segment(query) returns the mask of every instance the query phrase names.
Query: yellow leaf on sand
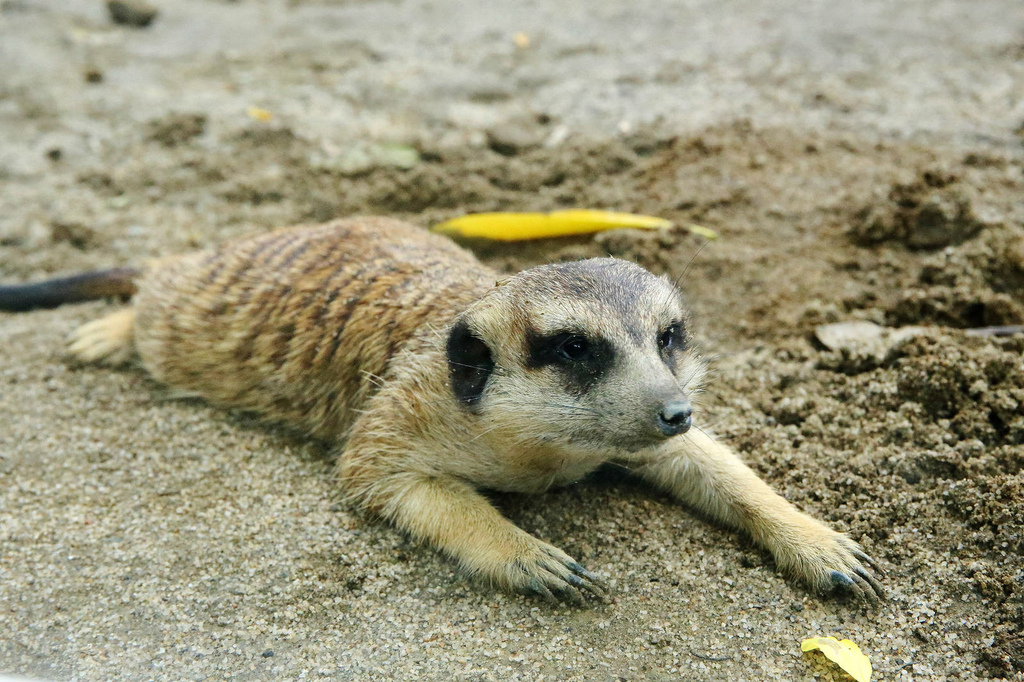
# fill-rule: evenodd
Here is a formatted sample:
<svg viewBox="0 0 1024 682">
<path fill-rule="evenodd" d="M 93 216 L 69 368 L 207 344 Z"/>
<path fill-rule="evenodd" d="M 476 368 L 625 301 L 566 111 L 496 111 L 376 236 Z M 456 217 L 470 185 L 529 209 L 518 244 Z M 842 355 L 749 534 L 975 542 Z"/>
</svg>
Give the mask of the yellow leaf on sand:
<svg viewBox="0 0 1024 682">
<path fill-rule="evenodd" d="M 834 662 L 858 682 L 871 682 L 872 668 L 868 657 L 862 653 L 857 645 L 849 639 L 844 639 L 840 641 L 833 637 L 814 637 L 803 640 L 801 644 L 801 651 L 806 652 L 819 649 L 826 657 Z"/>
<path fill-rule="evenodd" d="M 657 217 L 599 210 L 565 210 L 548 213 L 483 213 L 464 216 L 433 226 L 432 231 L 455 236 L 503 241 L 517 241 L 592 233 L 605 230 L 625 228 L 646 229 L 664 229 L 672 226 L 670 221 Z"/>
<path fill-rule="evenodd" d="M 273 119 L 273 115 L 270 111 L 254 106 L 250 106 L 247 110 L 248 115 L 255 120 L 262 122 L 268 122 Z"/>
</svg>

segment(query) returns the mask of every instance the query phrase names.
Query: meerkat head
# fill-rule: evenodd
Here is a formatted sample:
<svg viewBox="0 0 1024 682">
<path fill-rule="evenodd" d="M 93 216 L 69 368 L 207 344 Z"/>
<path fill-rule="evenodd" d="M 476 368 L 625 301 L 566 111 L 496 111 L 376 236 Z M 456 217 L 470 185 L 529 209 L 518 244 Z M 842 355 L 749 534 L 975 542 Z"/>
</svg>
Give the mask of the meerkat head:
<svg viewBox="0 0 1024 682">
<path fill-rule="evenodd" d="M 461 407 L 474 415 L 487 439 L 503 439 L 524 446 L 552 446 L 582 455 L 615 456 L 655 446 L 690 429 L 693 396 L 698 390 L 705 366 L 691 346 L 681 294 L 671 282 L 627 261 L 605 258 L 536 267 L 504 280 L 457 318 L 448 335 L 447 350 L 451 391 Z"/>
</svg>

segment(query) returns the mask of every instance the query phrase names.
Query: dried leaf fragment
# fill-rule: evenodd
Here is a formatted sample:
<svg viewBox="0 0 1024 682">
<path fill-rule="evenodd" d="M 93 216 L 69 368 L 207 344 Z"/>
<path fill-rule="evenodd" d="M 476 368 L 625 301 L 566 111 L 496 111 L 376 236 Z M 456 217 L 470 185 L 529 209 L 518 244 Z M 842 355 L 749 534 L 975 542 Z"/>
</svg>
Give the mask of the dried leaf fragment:
<svg viewBox="0 0 1024 682">
<path fill-rule="evenodd" d="M 705 239 L 712 240 L 717 239 L 719 236 L 718 232 L 710 228 L 694 223 L 687 223 L 685 226 L 688 231 L 693 234 L 704 237 Z"/>
<path fill-rule="evenodd" d="M 255 106 L 251 106 L 247 108 L 247 113 L 251 118 L 260 122 L 270 122 L 273 118 L 273 114 L 268 110 Z"/>
<path fill-rule="evenodd" d="M 566 210 L 547 213 L 485 213 L 466 215 L 434 226 L 431 230 L 444 234 L 469 238 L 478 238 L 502 241 L 518 241 L 592 233 L 606 230 L 626 228 L 641 229 L 663 229 L 671 227 L 672 223 L 666 219 L 650 216 L 599 210 Z"/>
<path fill-rule="evenodd" d="M 804 640 L 801 644 L 801 650 L 805 652 L 820 650 L 827 658 L 835 663 L 858 682 L 871 682 L 872 668 L 868 657 L 862 653 L 857 645 L 849 639 L 838 640 L 833 637 L 813 637 Z"/>
</svg>

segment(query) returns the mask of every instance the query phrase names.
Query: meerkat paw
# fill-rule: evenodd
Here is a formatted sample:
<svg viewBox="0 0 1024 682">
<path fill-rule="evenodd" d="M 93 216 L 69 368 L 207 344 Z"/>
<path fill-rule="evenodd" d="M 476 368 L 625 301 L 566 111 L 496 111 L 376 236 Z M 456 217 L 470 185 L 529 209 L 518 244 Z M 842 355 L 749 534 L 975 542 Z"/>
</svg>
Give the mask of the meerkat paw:
<svg viewBox="0 0 1024 682">
<path fill-rule="evenodd" d="M 588 594 L 604 601 L 607 597 L 607 585 L 603 579 L 587 570 L 579 563 L 559 549 L 523 532 L 516 543 L 520 546 L 498 565 L 482 572 L 489 573 L 492 581 L 509 590 L 540 597 L 552 602 L 565 601 L 581 605 L 586 602 L 584 595 Z"/>
<path fill-rule="evenodd" d="M 445 476 L 425 476 L 412 472 L 398 472 L 392 479 L 366 476 L 366 470 L 357 466 L 363 461 L 358 454 L 350 453 L 341 460 L 343 478 L 365 506 L 379 511 L 399 527 L 420 539 L 428 542 L 458 561 L 469 575 L 507 590 L 540 596 L 552 601 L 562 600 L 583 605 L 586 593 L 604 600 L 607 587 L 605 583 L 564 552 L 536 538 L 513 524 L 471 486 L 463 480 Z"/>
<path fill-rule="evenodd" d="M 68 339 L 67 352 L 70 357 L 82 363 L 93 363 L 100 362 L 113 365 L 124 364 L 132 356 L 135 314 L 133 309 L 128 308 L 87 323 L 77 328 Z"/>
<path fill-rule="evenodd" d="M 797 537 L 792 537 L 772 548 L 776 560 L 782 570 L 801 579 L 812 588 L 821 593 L 843 591 L 873 603 L 885 599 L 885 590 L 869 569 L 872 569 L 884 577 L 884 571 L 858 544 L 843 534 L 834 531 L 815 521 L 800 529 Z"/>
</svg>

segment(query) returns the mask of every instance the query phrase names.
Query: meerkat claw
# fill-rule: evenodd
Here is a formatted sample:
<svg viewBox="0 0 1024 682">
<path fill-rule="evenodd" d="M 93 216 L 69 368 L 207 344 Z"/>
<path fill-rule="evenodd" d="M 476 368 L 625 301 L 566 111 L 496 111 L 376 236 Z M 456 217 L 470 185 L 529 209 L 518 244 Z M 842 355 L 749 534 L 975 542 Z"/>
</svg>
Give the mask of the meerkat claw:
<svg viewBox="0 0 1024 682">
<path fill-rule="evenodd" d="M 886 572 L 875 559 L 858 549 L 853 551 L 853 556 L 870 567 L 874 571 L 878 573 L 883 578 L 887 576 Z"/>
<path fill-rule="evenodd" d="M 886 599 L 886 593 L 881 583 L 872 573 L 872 569 L 884 575 L 883 571 L 872 558 L 865 553 L 858 543 L 843 535 L 833 534 L 834 545 L 826 552 L 820 551 L 829 547 L 827 542 L 824 547 L 819 546 L 817 561 L 825 561 L 837 567 L 825 573 L 811 573 L 809 583 L 816 584 L 825 592 L 830 587 L 851 592 L 859 598 L 875 603 Z"/>
<path fill-rule="evenodd" d="M 580 591 L 571 585 L 561 581 L 562 577 L 551 572 L 541 578 L 531 578 L 527 584 L 520 590 L 524 595 L 539 597 L 552 604 L 567 602 L 582 606 L 586 601 Z"/>
<path fill-rule="evenodd" d="M 571 574 L 565 578 L 569 585 L 567 592 L 571 591 L 571 597 L 575 603 L 582 605 L 584 602 L 583 594 L 579 591 L 582 589 L 588 589 L 584 580 L 573 574 Z"/>
<path fill-rule="evenodd" d="M 857 598 L 864 599 L 869 599 L 863 587 L 853 578 L 839 571 L 834 571 L 830 574 L 831 582 L 836 588 L 853 593 Z"/>
<path fill-rule="evenodd" d="M 874 592 L 871 585 L 858 574 L 856 572 L 853 577 L 855 591 L 858 597 L 874 604 L 878 603 L 879 601 L 878 595 Z"/>
<path fill-rule="evenodd" d="M 538 596 L 552 603 L 557 603 L 558 600 L 549 588 L 542 582 L 538 579 L 534 578 L 527 584 L 523 591 L 526 594 L 532 596 Z"/>
<path fill-rule="evenodd" d="M 564 579 L 578 591 L 585 590 L 602 601 L 607 599 L 607 585 L 601 580 L 588 571 L 584 570 L 582 575 L 578 574 L 570 574 Z"/>
<path fill-rule="evenodd" d="M 576 575 L 597 587 L 603 592 L 607 591 L 608 587 L 609 587 L 606 581 L 595 574 L 591 573 L 583 566 L 577 562 L 573 562 L 567 566 Z"/>
<path fill-rule="evenodd" d="M 856 596 L 873 604 L 877 603 L 885 597 L 883 589 L 874 577 L 862 568 L 856 567 L 852 577 L 839 571 L 832 571 L 830 577 L 832 584 L 837 588 L 850 591 Z"/>
<path fill-rule="evenodd" d="M 570 602 L 577 606 L 581 606 L 585 605 L 586 601 L 581 592 L 571 585 L 567 585 L 563 586 L 560 586 L 555 589 L 556 594 L 561 600 Z"/>
<path fill-rule="evenodd" d="M 586 590 L 603 601 L 607 599 L 608 584 L 603 579 L 587 570 L 582 565 L 577 562 L 573 562 L 565 565 L 571 572 L 566 576 L 563 579 L 575 588 Z"/>
<path fill-rule="evenodd" d="M 564 556 L 559 556 L 560 552 L 549 550 L 544 552 L 543 558 L 532 565 L 520 563 L 518 568 L 529 576 L 517 591 L 533 596 L 538 596 L 552 602 L 566 602 L 581 606 L 586 603 L 588 594 L 602 601 L 607 599 L 606 584 L 597 576 L 586 570 L 582 565 Z"/>
<path fill-rule="evenodd" d="M 839 571 L 832 571 L 830 575 L 831 581 L 833 585 L 841 587 L 850 587 L 854 585 L 853 579 Z"/>
<path fill-rule="evenodd" d="M 879 600 L 886 600 L 886 594 L 884 589 L 880 582 L 868 571 L 860 566 L 855 569 L 855 574 L 865 581 L 871 588 L 872 592 Z"/>
<path fill-rule="evenodd" d="M 578 589 L 580 588 L 585 589 L 589 589 L 587 581 L 575 574 L 571 574 L 566 577 L 566 581 L 573 587 Z"/>
</svg>

